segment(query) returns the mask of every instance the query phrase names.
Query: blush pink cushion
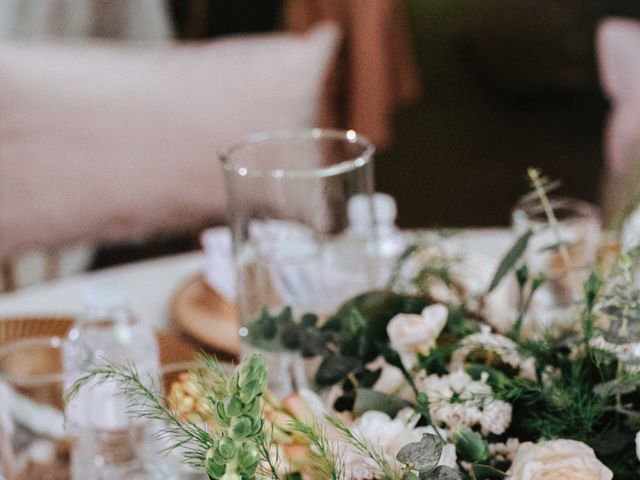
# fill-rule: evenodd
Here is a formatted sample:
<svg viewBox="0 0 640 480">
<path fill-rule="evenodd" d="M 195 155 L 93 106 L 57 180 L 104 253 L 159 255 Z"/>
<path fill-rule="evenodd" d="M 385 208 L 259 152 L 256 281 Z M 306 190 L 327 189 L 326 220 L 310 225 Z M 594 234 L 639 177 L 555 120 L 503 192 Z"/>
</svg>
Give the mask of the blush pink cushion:
<svg viewBox="0 0 640 480">
<path fill-rule="evenodd" d="M 305 35 L 277 34 L 237 38 L 195 45 L 155 48 L 127 46 L 123 44 L 82 45 L 0 44 L 0 259 L 30 248 L 56 247 L 78 241 L 138 239 L 150 234 L 194 227 L 224 215 L 224 190 L 216 152 L 238 137 L 260 130 L 315 126 L 324 81 L 338 43 L 338 32 L 332 25 L 322 25 Z"/>
<path fill-rule="evenodd" d="M 611 103 L 611 109 L 605 130 L 605 154 L 607 166 L 607 177 L 604 184 L 603 199 L 605 214 L 612 220 L 631 198 L 637 189 L 637 182 L 640 178 L 640 21 L 618 18 L 609 18 L 599 25 L 597 36 L 598 61 L 602 86 Z"/>
</svg>

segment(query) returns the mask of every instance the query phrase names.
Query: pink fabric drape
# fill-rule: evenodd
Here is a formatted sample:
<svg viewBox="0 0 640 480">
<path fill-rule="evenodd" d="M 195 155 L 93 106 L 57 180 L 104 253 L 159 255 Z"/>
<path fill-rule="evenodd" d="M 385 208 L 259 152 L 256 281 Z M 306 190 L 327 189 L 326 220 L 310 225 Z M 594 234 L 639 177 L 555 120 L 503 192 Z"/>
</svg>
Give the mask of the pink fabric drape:
<svg viewBox="0 0 640 480">
<path fill-rule="evenodd" d="M 597 34 L 598 60 L 602 87 L 611 103 L 611 110 L 606 124 L 604 150 L 606 161 L 606 175 L 603 183 L 602 202 L 605 219 L 614 220 L 636 196 L 638 192 L 638 181 L 640 177 L 640 21 L 622 18 L 608 18 L 599 25 Z"/>
<path fill-rule="evenodd" d="M 368 136 L 378 147 L 388 146 L 392 139 L 391 121 L 393 112 L 398 106 L 415 100 L 421 91 L 402 0 L 290 0 L 285 11 L 285 27 L 295 31 L 302 31 L 320 21 L 329 20 L 337 23 L 343 31 L 345 43 L 331 91 L 327 93 L 329 105 L 325 105 L 324 120 L 325 125 L 353 129 Z"/>
</svg>

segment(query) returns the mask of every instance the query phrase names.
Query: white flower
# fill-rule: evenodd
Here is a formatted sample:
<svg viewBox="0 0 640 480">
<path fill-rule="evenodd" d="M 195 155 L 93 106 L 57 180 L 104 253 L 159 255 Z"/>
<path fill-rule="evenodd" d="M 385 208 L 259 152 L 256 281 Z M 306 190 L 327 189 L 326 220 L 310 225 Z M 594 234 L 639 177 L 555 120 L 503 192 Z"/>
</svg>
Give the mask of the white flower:
<svg viewBox="0 0 640 480">
<path fill-rule="evenodd" d="M 463 405 L 465 405 L 465 417 L 467 426 L 471 426 L 476 425 L 480 423 L 483 415 L 481 410 L 471 402 L 467 402 Z"/>
<path fill-rule="evenodd" d="M 451 388 L 454 392 L 459 394 L 470 384 L 472 380 L 471 376 L 462 369 L 458 369 L 453 373 L 448 375 L 448 381 Z"/>
<path fill-rule="evenodd" d="M 468 355 L 475 350 L 479 348 L 492 352 L 498 355 L 502 361 L 514 368 L 518 369 L 523 362 L 527 360 L 519 354 L 517 344 L 510 339 L 502 335 L 491 333 L 490 329 L 486 326 L 481 326 L 481 332 L 467 336 L 461 342 L 461 346 L 453 353 L 450 368 L 452 370 L 464 367 L 464 363 Z"/>
<path fill-rule="evenodd" d="M 536 368 L 536 361 L 534 357 L 529 357 L 520 363 L 520 367 L 519 374 L 521 378 L 532 381 L 537 381 Z"/>
<path fill-rule="evenodd" d="M 365 412 L 353 425 L 352 430 L 359 438 L 365 441 L 381 452 L 391 465 L 397 464 L 395 458 L 399 450 L 408 443 L 417 442 L 421 439 L 423 433 L 436 433 L 432 427 L 413 428 L 418 418 L 412 410 L 401 410 L 395 419 L 391 419 L 388 415 L 382 412 L 374 411 Z M 364 457 L 349 444 L 346 444 L 343 459 L 348 474 L 347 478 L 358 480 L 364 480 L 378 478 L 376 465 L 369 459 Z M 455 446 L 447 444 L 443 446 L 443 451 L 439 465 L 446 465 L 454 468 L 456 463 Z M 446 439 L 447 431 L 440 430 L 441 435 Z"/>
<path fill-rule="evenodd" d="M 473 400 L 482 403 L 486 398 L 491 396 L 493 392 L 491 386 L 481 381 L 473 381 L 467 385 L 464 390 L 460 396 L 461 399 L 466 400 Z"/>
<path fill-rule="evenodd" d="M 521 444 L 509 471 L 507 480 L 609 480 L 613 479 L 613 473 L 597 459 L 593 450 L 582 442 L 562 439 L 542 442 L 535 444 L 528 442 Z"/>
<path fill-rule="evenodd" d="M 484 407 L 481 421 L 480 422 L 483 435 L 487 435 L 491 433 L 498 435 L 503 434 L 510 425 L 512 416 L 512 405 L 506 402 L 499 400 L 493 400 Z"/>
<path fill-rule="evenodd" d="M 425 378 L 417 379 L 416 382 L 419 389 L 424 391 L 429 398 L 431 402 L 436 403 L 447 401 L 453 397 L 454 393 L 449 384 L 448 378 L 445 376 L 440 376 L 433 374 Z"/>
<path fill-rule="evenodd" d="M 415 355 L 419 353 L 427 354 L 434 345 L 438 337 L 446 324 L 448 313 L 447 306 L 440 304 L 435 304 L 425 308 L 420 315 L 412 314 L 399 314 L 392 318 L 387 327 L 387 331 L 392 346 L 400 355 L 404 366 L 409 369 L 413 367 L 417 360 Z"/>
<path fill-rule="evenodd" d="M 489 450 L 493 459 L 499 461 L 513 461 L 520 445 L 520 442 L 518 438 L 511 437 L 504 443 L 489 443 Z"/>
<path fill-rule="evenodd" d="M 373 386 L 374 390 L 384 393 L 391 394 L 396 394 L 408 385 L 407 384 L 404 375 L 400 369 L 386 362 L 382 356 L 366 365 L 369 370 L 374 370 L 381 369 L 381 374 L 379 378 Z"/>
<path fill-rule="evenodd" d="M 639 460 L 640 460 L 640 430 L 636 435 L 635 439 L 636 449 L 636 454 Z"/>
</svg>

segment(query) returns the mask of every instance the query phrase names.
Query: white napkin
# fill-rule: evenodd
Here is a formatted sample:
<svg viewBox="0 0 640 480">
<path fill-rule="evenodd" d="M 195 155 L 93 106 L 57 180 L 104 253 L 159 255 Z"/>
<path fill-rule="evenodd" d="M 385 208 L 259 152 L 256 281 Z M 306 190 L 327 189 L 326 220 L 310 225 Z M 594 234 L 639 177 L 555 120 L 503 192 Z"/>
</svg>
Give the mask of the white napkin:
<svg viewBox="0 0 640 480">
<path fill-rule="evenodd" d="M 208 229 L 202 232 L 200 239 L 206 256 L 204 271 L 205 280 L 207 284 L 222 295 L 228 302 L 234 302 L 236 298 L 236 280 L 232 247 L 232 236 L 229 228 L 225 227 L 218 227 Z"/>
<path fill-rule="evenodd" d="M 49 405 L 44 404 L 40 404 L 17 392 L 4 382 L 0 382 L 0 405 L 8 405 L 8 409 L 4 408 L 1 413 L 2 428 L 12 433 L 14 425 L 21 425 L 28 429 L 36 434 L 56 439 L 65 438 L 64 416 L 63 412 Z"/>
</svg>

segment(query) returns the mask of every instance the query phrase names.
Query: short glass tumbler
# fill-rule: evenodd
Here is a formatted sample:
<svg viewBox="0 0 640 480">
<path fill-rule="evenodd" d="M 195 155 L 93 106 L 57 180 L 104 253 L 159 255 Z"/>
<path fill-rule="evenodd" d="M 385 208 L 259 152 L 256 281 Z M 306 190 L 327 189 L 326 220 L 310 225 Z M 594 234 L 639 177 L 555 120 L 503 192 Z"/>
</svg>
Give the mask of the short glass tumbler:
<svg viewBox="0 0 640 480">
<path fill-rule="evenodd" d="M 257 327 L 256 320 L 264 313 L 277 315 L 290 310 L 294 319 L 307 312 L 327 314 L 353 295 L 370 289 L 374 275 L 371 252 L 375 250 L 374 212 L 371 197 L 374 190 L 373 163 L 374 146 L 366 139 L 352 131 L 309 129 L 254 134 L 232 145 L 220 155 L 224 167 L 229 220 L 233 238 L 237 280 L 238 304 L 241 321 L 240 335 L 243 339 L 243 356 L 257 349 L 267 357 L 271 373 L 270 387 L 283 396 L 294 387 L 291 377 L 304 384 L 305 376 L 296 370 L 290 355 L 279 353 L 282 341 L 287 342 L 286 333 Z M 359 229 L 357 234 L 350 230 L 347 213 L 350 200 L 356 196 L 369 206 L 365 221 L 371 222 L 371 228 Z"/>
<path fill-rule="evenodd" d="M 596 262 L 601 235 L 601 223 L 599 211 L 594 205 L 578 199 L 552 196 L 549 200 L 556 222 L 549 222 L 544 206 L 537 200 L 520 201 L 512 210 L 512 225 L 515 234 L 521 235 L 531 228 L 533 234 L 529 242 L 526 254 L 526 260 L 531 275 L 543 274 L 546 281 L 533 298 L 531 313 L 535 318 L 538 326 L 544 328 L 572 318 L 572 307 L 582 295 L 584 282 L 587 278 L 592 265 Z"/>
<path fill-rule="evenodd" d="M 70 458 L 72 443 L 65 430 L 64 417 L 64 378 L 62 372 L 61 348 L 62 340 L 57 337 L 43 337 L 16 341 L 0 347 L 0 477 L 9 480 L 70 480 Z"/>
</svg>

